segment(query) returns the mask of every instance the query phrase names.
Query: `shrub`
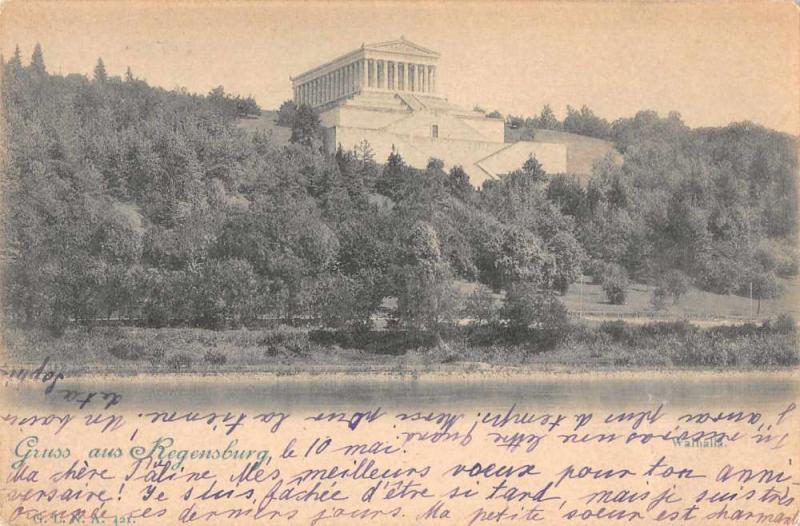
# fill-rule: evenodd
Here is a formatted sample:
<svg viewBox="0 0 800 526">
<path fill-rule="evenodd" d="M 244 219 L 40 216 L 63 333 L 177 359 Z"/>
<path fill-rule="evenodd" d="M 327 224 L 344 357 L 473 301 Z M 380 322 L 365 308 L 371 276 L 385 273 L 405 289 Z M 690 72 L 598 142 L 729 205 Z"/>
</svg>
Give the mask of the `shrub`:
<svg viewBox="0 0 800 526">
<path fill-rule="evenodd" d="M 162 363 L 166 354 L 164 347 L 159 345 L 149 348 L 146 357 L 153 367 Z"/>
<path fill-rule="evenodd" d="M 715 367 L 735 365 L 741 354 L 741 347 L 734 341 L 706 336 L 699 333 L 685 335 L 679 339 L 668 339 L 671 358 L 675 365 L 695 367 L 700 366 L 710 366 Z"/>
<path fill-rule="evenodd" d="M 615 264 L 611 264 L 606 267 L 603 278 L 602 287 L 610 303 L 618 305 L 624 304 L 626 300 L 629 283 L 628 277 L 626 271 L 620 266 Z"/>
<path fill-rule="evenodd" d="M 753 342 L 749 345 L 750 349 L 750 363 L 755 366 L 765 367 L 774 366 L 795 366 L 800 364 L 800 356 L 798 353 L 797 343 L 794 336 L 786 335 L 760 338 L 757 342 Z"/>
<path fill-rule="evenodd" d="M 224 353 L 210 349 L 203 355 L 203 361 L 208 364 L 215 366 L 224 365 L 227 361 L 227 357 Z"/>
<path fill-rule="evenodd" d="M 124 340 L 113 343 L 108 349 L 108 352 L 113 356 L 119 359 L 131 361 L 138 360 L 146 358 L 146 352 L 145 347 L 141 342 L 128 340 Z"/>
<path fill-rule="evenodd" d="M 189 369 L 193 362 L 192 356 L 187 353 L 180 352 L 172 355 L 167 359 L 167 365 L 171 368 L 177 370 L 185 369 Z"/>
<path fill-rule="evenodd" d="M 796 332 L 796 324 L 795 320 L 791 314 L 785 313 L 778 316 L 775 320 L 770 323 L 770 326 L 773 332 L 780 334 L 790 334 Z"/>
<path fill-rule="evenodd" d="M 650 301 L 653 310 L 658 311 L 664 310 L 666 306 L 667 291 L 663 287 L 659 286 L 653 289 Z"/>
<path fill-rule="evenodd" d="M 598 331 L 609 335 L 612 341 L 617 342 L 624 342 L 628 343 L 632 341 L 634 337 L 634 328 L 630 327 L 622 320 L 615 320 L 611 321 L 603 321 L 599 327 Z"/>
<path fill-rule="evenodd" d="M 304 355 L 310 353 L 313 347 L 307 332 L 282 326 L 277 329 L 270 331 L 266 331 L 262 338 L 259 339 L 258 344 L 260 346 L 266 347 L 265 352 L 267 356 L 273 357 L 283 355 Z"/>
</svg>

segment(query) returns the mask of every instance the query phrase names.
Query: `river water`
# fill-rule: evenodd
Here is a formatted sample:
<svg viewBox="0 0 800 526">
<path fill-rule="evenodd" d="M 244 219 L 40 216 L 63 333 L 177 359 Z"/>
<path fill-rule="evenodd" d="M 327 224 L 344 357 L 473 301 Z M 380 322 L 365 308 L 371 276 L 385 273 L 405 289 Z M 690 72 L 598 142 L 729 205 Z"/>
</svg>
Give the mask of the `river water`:
<svg viewBox="0 0 800 526">
<path fill-rule="evenodd" d="M 123 396 L 120 407 L 153 407 L 168 406 L 175 409 L 216 408 L 256 409 L 260 407 L 278 407 L 285 410 L 300 410 L 318 407 L 331 408 L 381 406 L 385 408 L 440 408 L 465 409 L 477 407 L 498 408 L 514 403 L 528 407 L 629 407 L 661 403 L 678 407 L 758 405 L 773 405 L 800 398 L 800 381 L 797 375 L 787 372 L 765 373 L 723 373 L 703 372 L 566 374 L 568 373 L 536 373 L 528 375 L 496 376 L 489 375 L 403 377 L 391 377 L 331 375 L 279 377 L 262 375 L 138 377 L 134 378 L 92 377 L 67 378 L 58 383 L 52 393 L 45 395 L 43 383 L 6 381 L 4 399 L 11 405 L 56 410 L 75 406 L 63 400 L 69 391 L 117 392 Z"/>
</svg>

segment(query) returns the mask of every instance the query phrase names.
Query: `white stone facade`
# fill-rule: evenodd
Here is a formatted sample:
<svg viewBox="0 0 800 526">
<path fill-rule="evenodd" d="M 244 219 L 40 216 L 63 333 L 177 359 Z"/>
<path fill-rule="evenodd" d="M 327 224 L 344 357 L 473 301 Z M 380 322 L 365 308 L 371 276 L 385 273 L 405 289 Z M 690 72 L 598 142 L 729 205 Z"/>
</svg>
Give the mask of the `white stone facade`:
<svg viewBox="0 0 800 526">
<path fill-rule="evenodd" d="M 463 109 L 448 102 L 438 91 L 438 66 L 439 54 L 402 38 L 398 40 L 368 45 L 292 78 L 295 104 L 307 104 L 319 111 L 327 151 L 333 153 L 339 145 L 348 150 L 364 140 L 368 141 L 378 160 L 386 159 L 394 148 L 409 165 L 423 169 L 431 158 L 441 159 L 447 168 L 461 164 L 474 186 L 480 186 L 484 181 L 520 168 L 529 155 L 536 157 L 548 173 L 566 173 L 567 146 L 560 144 L 521 142 L 504 144 L 504 123 L 502 119 L 486 117 L 483 113 Z"/>
</svg>

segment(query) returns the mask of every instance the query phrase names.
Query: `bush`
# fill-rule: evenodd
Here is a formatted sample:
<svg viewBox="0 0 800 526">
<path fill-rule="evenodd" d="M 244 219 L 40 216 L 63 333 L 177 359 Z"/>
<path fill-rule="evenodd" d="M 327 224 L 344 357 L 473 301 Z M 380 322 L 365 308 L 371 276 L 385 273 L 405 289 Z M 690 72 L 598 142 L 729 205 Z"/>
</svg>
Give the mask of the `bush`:
<svg viewBox="0 0 800 526">
<path fill-rule="evenodd" d="M 163 361 L 165 357 L 166 352 L 163 346 L 159 345 L 148 349 L 146 356 L 147 360 L 151 363 L 152 366 L 160 365 Z"/>
<path fill-rule="evenodd" d="M 629 326 L 622 320 L 615 320 L 611 321 L 605 321 L 601 323 L 598 330 L 602 333 L 608 334 L 612 341 L 630 343 L 634 338 L 635 329 Z"/>
<path fill-rule="evenodd" d="M 795 366 L 800 364 L 800 355 L 798 355 L 797 343 L 794 336 L 784 335 L 762 338 L 750 345 L 750 363 L 755 366 L 765 367 L 776 366 Z"/>
<path fill-rule="evenodd" d="M 185 369 L 189 369 L 193 362 L 192 356 L 186 353 L 181 352 L 171 355 L 167 360 L 167 365 L 172 369 L 178 370 Z"/>
<path fill-rule="evenodd" d="M 270 357 L 294 355 L 305 355 L 311 352 L 316 346 L 310 341 L 309 334 L 304 331 L 283 326 L 271 331 L 266 331 L 262 338 L 259 339 L 258 344 L 260 346 L 266 347 L 265 354 Z"/>
<path fill-rule="evenodd" d="M 122 340 L 113 344 L 108 348 L 108 352 L 115 357 L 122 360 L 133 361 L 143 359 L 147 357 L 145 347 L 141 342 L 128 340 Z"/>
<path fill-rule="evenodd" d="M 659 286 L 653 289 L 650 301 L 653 310 L 658 311 L 664 310 L 666 306 L 667 291 L 663 287 Z"/>
<path fill-rule="evenodd" d="M 699 334 L 693 334 L 679 339 L 671 338 L 659 340 L 667 344 L 674 365 L 691 367 L 704 366 L 722 366 L 735 364 L 737 360 L 736 353 L 731 351 L 731 345 L 719 344 L 720 341 L 730 344 L 730 341 L 704 337 Z"/>
<path fill-rule="evenodd" d="M 627 273 L 621 266 L 615 264 L 611 264 L 606 267 L 603 278 L 602 287 L 610 303 L 617 305 L 621 305 L 625 303 L 627 295 L 627 291 L 629 284 Z"/>
<path fill-rule="evenodd" d="M 770 324 L 772 331 L 779 334 L 791 334 L 796 332 L 796 322 L 792 315 L 787 313 L 785 313 L 780 315 L 773 321 Z"/>
<path fill-rule="evenodd" d="M 210 365 L 217 366 L 224 365 L 227 361 L 227 357 L 224 353 L 210 349 L 203 355 L 203 361 Z"/>
</svg>

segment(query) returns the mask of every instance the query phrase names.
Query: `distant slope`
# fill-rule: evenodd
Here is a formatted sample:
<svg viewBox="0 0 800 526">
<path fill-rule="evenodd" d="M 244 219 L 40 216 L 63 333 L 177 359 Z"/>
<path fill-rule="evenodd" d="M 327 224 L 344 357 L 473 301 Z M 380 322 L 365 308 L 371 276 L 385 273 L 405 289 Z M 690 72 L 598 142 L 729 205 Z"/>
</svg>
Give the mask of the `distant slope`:
<svg viewBox="0 0 800 526">
<path fill-rule="evenodd" d="M 559 143 L 567 145 L 567 171 L 580 176 L 581 181 L 585 183 L 586 179 L 591 175 L 593 163 L 611 153 L 617 162 L 622 162 L 622 157 L 610 141 L 565 132 L 542 129 L 535 129 L 522 127 L 514 129 L 506 125 L 505 138 L 506 142 L 530 141 L 544 143 Z"/>
<path fill-rule="evenodd" d="M 271 135 L 274 141 L 278 144 L 288 144 L 291 136 L 291 129 L 287 127 L 279 126 L 277 122 L 278 115 L 277 111 L 262 110 L 261 115 L 255 118 L 246 118 L 238 120 L 238 126 L 250 132 L 263 131 Z"/>
</svg>

